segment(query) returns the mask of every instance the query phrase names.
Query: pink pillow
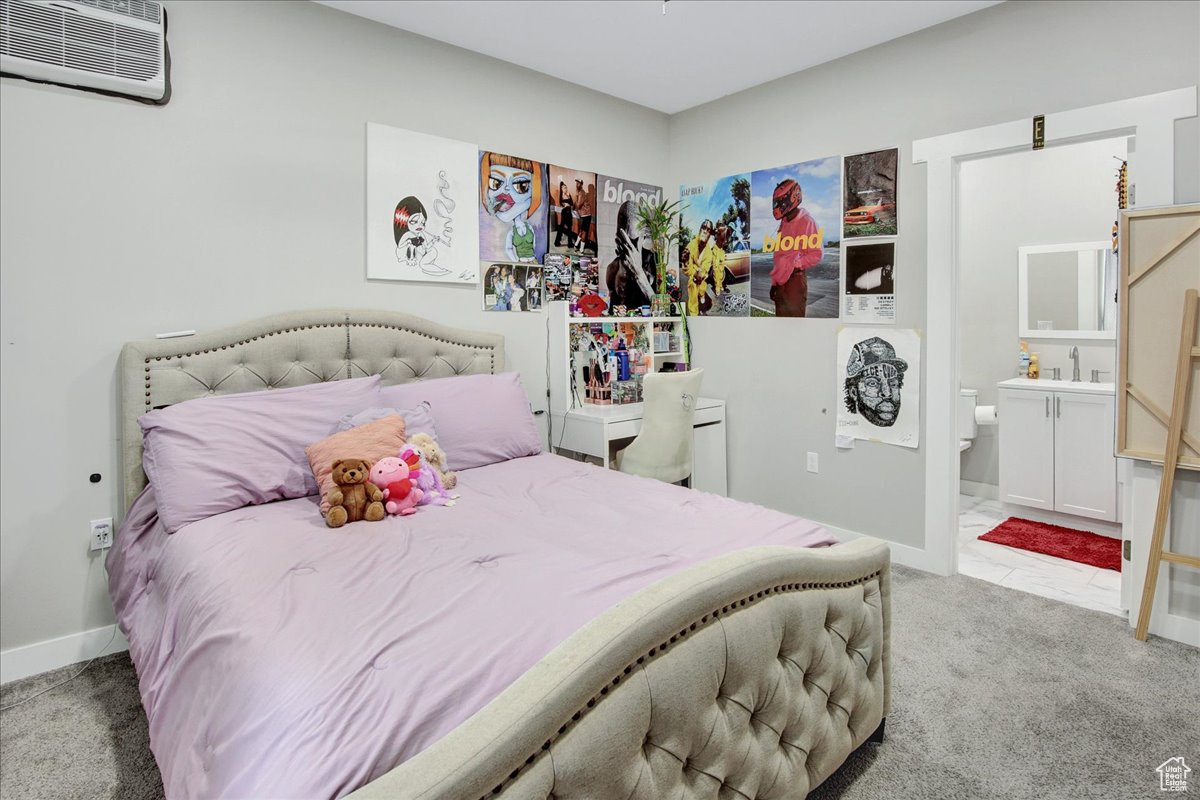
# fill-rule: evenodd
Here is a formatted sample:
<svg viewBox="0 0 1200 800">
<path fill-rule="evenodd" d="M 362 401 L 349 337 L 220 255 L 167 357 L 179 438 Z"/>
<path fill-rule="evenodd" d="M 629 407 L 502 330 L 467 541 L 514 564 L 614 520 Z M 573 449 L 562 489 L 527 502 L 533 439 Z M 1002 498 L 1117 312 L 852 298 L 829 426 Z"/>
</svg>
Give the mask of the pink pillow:
<svg viewBox="0 0 1200 800">
<path fill-rule="evenodd" d="M 398 456 L 405 443 L 405 419 L 397 413 L 378 420 L 336 433 L 312 444 L 305 451 L 321 495 L 321 514 L 325 515 L 329 507 L 324 497 L 334 485 L 332 478 L 332 464 L 339 459 L 358 458 L 368 462 L 368 468 L 381 458 Z"/>
<path fill-rule="evenodd" d="M 289 388 L 198 398 L 144 414 L 139 420 L 144 439 L 143 467 L 155 491 L 158 514 L 168 533 L 173 533 L 186 524 L 248 505 L 317 494 L 318 488 L 304 452 L 306 446 L 333 431 L 342 415 L 381 405 L 379 390 L 380 378 L 376 376 L 338 380 Z"/>
<path fill-rule="evenodd" d="M 380 393 L 384 405 L 409 408 L 425 401 L 429 402 L 436 422 L 437 439 L 447 456 L 448 468 L 452 470 L 468 469 L 543 452 L 540 436 L 531 412 L 528 398 L 518 373 L 501 373 L 463 376 L 435 379 L 384 387 Z"/>
</svg>

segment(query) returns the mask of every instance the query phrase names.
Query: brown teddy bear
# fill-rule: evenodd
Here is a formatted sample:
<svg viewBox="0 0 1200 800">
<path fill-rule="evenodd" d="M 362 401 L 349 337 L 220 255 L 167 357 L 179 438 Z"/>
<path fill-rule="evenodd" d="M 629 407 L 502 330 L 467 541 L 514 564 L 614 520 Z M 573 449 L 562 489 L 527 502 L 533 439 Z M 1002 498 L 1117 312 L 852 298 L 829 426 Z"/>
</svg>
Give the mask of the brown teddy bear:
<svg viewBox="0 0 1200 800">
<path fill-rule="evenodd" d="M 332 464 L 332 479 L 336 485 L 325 495 L 329 508 L 326 517 L 327 526 L 337 528 L 347 523 L 362 520 L 377 521 L 384 519 L 385 512 L 382 502 L 383 492 L 368 480 L 370 463 L 361 459 L 339 459 Z"/>
<path fill-rule="evenodd" d="M 447 471 L 447 460 L 444 452 L 433 437 L 424 433 L 414 435 L 408 439 L 408 443 L 417 449 L 422 455 L 425 460 L 440 476 L 445 489 L 449 490 L 455 487 L 457 483 L 457 472 Z"/>
</svg>

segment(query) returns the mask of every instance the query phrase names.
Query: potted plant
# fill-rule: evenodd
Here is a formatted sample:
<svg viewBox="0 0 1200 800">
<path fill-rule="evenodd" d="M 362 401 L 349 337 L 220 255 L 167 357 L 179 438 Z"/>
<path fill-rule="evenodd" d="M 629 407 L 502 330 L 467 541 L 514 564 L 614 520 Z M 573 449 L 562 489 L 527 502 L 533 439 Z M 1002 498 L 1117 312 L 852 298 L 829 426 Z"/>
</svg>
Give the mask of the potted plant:
<svg viewBox="0 0 1200 800">
<path fill-rule="evenodd" d="M 667 284 L 667 271 L 672 245 L 678 245 L 680 238 L 679 219 L 682 212 L 686 207 L 679 201 L 669 201 L 663 199 L 655 203 L 642 197 L 637 206 L 637 223 L 639 228 L 650 237 L 656 258 L 657 295 L 654 304 L 661 309 L 670 307 Z M 660 309 L 654 313 L 661 313 Z"/>
</svg>

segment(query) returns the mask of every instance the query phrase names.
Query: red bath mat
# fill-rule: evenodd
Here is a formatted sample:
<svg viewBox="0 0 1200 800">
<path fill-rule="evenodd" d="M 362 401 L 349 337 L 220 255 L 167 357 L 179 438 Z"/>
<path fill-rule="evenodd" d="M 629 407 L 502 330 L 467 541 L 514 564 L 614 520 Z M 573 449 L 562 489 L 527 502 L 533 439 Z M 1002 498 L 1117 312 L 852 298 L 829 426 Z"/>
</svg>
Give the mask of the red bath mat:
<svg viewBox="0 0 1200 800">
<path fill-rule="evenodd" d="M 979 538 L 981 540 L 1036 552 L 1101 568 L 1120 571 L 1121 553 L 1121 540 L 1083 531 L 1030 520 L 1012 517 Z"/>
</svg>

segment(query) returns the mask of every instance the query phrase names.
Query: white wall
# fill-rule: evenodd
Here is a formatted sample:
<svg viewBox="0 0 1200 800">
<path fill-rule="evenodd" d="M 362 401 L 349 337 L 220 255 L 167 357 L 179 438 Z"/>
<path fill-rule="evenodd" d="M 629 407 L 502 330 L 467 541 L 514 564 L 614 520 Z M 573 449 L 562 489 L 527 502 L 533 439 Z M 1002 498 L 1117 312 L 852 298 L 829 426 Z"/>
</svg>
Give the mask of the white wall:
<svg viewBox="0 0 1200 800">
<path fill-rule="evenodd" d="M 1112 224 L 1118 216 L 1115 173 L 1120 164 L 1113 157 L 1127 154 L 1125 138 L 1071 144 L 1038 151 L 1030 150 L 962 162 L 958 172 L 957 215 L 958 232 L 960 364 L 962 386 L 978 389 L 980 405 L 997 404 L 997 383 L 1017 375 L 1018 333 L 1018 279 L 1017 250 L 1019 246 L 1110 240 Z M 1050 377 L 1052 367 L 1061 367 L 1063 379 L 1071 379 L 1070 347 L 1079 346 L 1081 378 L 1089 381 L 1092 368 L 1110 371 L 1103 380 L 1114 381 L 1116 340 L 1026 339 L 1038 356 L 1044 377 Z M 981 426 L 974 444 L 962 455 L 961 476 L 964 481 L 998 485 L 998 426 Z"/>
<path fill-rule="evenodd" d="M 660 184 L 667 178 L 667 116 L 520 68 L 309 3 L 168 2 L 175 96 L 164 108 L 8 79 L 0 81 L 0 226 L 0 278 L 2 493 L 0 500 L 0 650 L 107 625 L 113 620 L 101 565 L 86 552 L 88 520 L 118 513 L 116 362 L 122 342 L 167 330 L 207 329 L 275 312 L 328 305 L 398 309 L 458 326 L 499 331 L 507 336 L 509 368 L 521 371 L 536 407 L 545 408 L 545 315 L 483 313 L 477 289 L 364 281 L 364 123 L 369 120 L 479 143 L 498 150 Z M 87 482 L 92 471 L 105 476 L 98 486 Z"/>
<path fill-rule="evenodd" d="M 912 166 L 912 140 L 1196 84 L 1200 66 L 1200 4 L 1188 2 L 1009 2 L 671 116 L 671 185 L 813 158 L 900 146 L 897 326 L 922 329 L 925 322 L 925 170 Z M 841 453 L 834 448 L 836 321 L 703 319 L 693 323 L 697 365 L 706 367 L 704 392 L 728 400 L 730 493 L 840 527 L 923 548 L 925 451 L 865 443 Z M 805 451 L 819 453 L 820 474 L 805 472 Z M 1185 126 L 1184 148 L 1196 148 L 1194 126 Z"/>
</svg>

